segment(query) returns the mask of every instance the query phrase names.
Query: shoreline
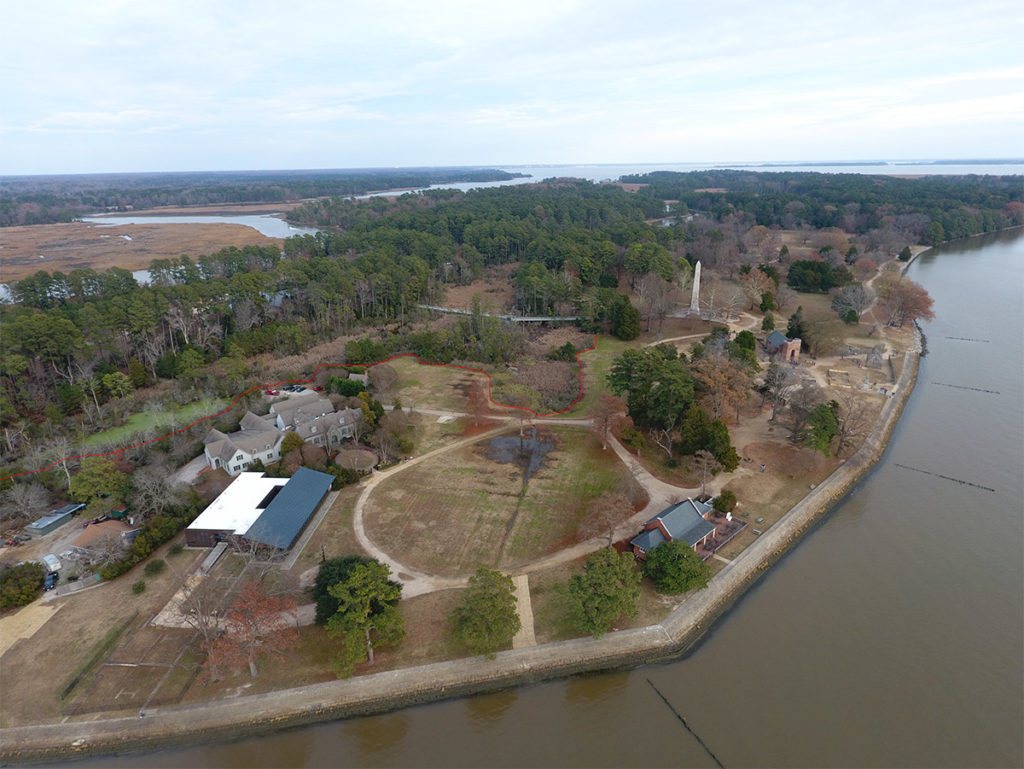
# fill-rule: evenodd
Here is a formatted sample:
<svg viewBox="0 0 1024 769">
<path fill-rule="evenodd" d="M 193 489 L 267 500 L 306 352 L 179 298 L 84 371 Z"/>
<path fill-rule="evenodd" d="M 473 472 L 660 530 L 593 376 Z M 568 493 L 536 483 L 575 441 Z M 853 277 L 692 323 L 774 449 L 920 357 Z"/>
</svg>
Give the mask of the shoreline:
<svg viewBox="0 0 1024 769">
<path fill-rule="evenodd" d="M 473 657 L 207 703 L 154 710 L 145 718 L 128 717 L 68 723 L 58 723 L 0 729 L 0 764 L 39 762 L 107 754 L 153 751 L 218 740 L 254 736 L 285 728 L 385 712 L 409 706 L 489 692 L 583 673 L 630 667 L 678 658 L 696 645 L 719 618 L 809 531 L 870 472 L 882 457 L 917 380 L 922 336 L 915 330 L 915 347 L 908 351 L 895 396 L 890 398 L 863 446 L 712 579 L 707 589 L 689 596 L 658 625 L 608 633 L 599 639 L 580 638 L 499 653 L 495 660 Z"/>
</svg>

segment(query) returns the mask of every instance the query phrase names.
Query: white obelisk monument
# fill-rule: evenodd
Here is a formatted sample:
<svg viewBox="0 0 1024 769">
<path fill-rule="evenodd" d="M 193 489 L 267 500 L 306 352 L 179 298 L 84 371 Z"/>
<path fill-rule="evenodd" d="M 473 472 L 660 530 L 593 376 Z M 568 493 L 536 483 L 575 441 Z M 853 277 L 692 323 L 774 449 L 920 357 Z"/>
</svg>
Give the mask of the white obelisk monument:
<svg viewBox="0 0 1024 769">
<path fill-rule="evenodd" d="M 690 307 L 690 313 L 699 315 L 699 295 L 700 287 L 701 265 L 700 260 L 695 264 Z"/>
</svg>

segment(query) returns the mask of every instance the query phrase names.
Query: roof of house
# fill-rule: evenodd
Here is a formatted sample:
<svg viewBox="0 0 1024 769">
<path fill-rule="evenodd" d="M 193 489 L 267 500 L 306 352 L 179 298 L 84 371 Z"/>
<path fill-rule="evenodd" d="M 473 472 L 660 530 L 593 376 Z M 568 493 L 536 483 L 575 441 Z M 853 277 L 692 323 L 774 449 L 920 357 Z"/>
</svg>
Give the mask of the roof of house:
<svg viewBox="0 0 1024 769">
<path fill-rule="evenodd" d="M 774 330 L 766 337 L 766 343 L 772 347 L 778 347 L 788 342 L 789 340 L 787 336 L 778 330 Z"/>
<path fill-rule="evenodd" d="M 250 412 L 246 412 L 240 422 L 240 430 L 227 435 L 213 427 L 203 441 L 209 454 L 220 458 L 225 463 L 229 463 L 240 450 L 248 454 L 254 454 L 272 449 L 283 437 L 283 432 L 270 422 Z"/>
<path fill-rule="evenodd" d="M 692 546 L 714 530 L 716 526 L 702 517 L 713 508 L 710 504 L 688 499 L 668 508 L 645 522 L 645 527 L 659 521 L 673 539 L 680 539 Z M 668 540 L 657 526 L 642 532 L 630 542 L 646 552 Z"/>
<path fill-rule="evenodd" d="M 283 486 L 290 480 L 286 478 L 270 478 L 259 472 L 243 472 L 189 525 L 189 529 L 224 531 L 230 531 L 239 535 L 244 534 L 261 515 L 265 509 L 257 507 L 275 487 Z"/>
<path fill-rule="evenodd" d="M 335 411 L 335 407 L 329 399 L 323 398 L 316 392 L 311 392 L 289 398 L 286 402 L 272 404 L 271 410 L 287 428 L 295 425 Z"/>
<path fill-rule="evenodd" d="M 301 466 L 245 532 L 246 539 L 285 550 L 291 547 L 306 524 L 328 492 L 333 481 L 333 476 L 306 468 Z"/>
<path fill-rule="evenodd" d="M 354 426 L 361 412 L 357 409 L 347 409 L 315 417 L 311 420 L 296 424 L 295 431 L 303 440 L 308 440 L 315 435 L 329 434 L 332 429 Z"/>
</svg>

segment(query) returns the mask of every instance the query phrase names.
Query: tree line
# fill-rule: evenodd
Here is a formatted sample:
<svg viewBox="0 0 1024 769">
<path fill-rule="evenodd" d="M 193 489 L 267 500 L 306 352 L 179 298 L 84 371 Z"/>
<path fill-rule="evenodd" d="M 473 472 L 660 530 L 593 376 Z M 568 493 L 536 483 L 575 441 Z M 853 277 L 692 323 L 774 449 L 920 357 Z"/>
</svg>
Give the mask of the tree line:
<svg viewBox="0 0 1024 769">
<path fill-rule="evenodd" d="M 879 175 L 727 170 L 683 172 L 659 172 L 621 177 L 623 182 L 646 184 L 637 196 L 652 201 L 677 200 L 677 211 L 706 211 L 720 219 L 732 212 L 745 212 L 761 226 L 793 229 L 804 225 L 817 229 L 835 227 L 858 235 L 893 224 L 910 231 L 918 242 L 931 244 L 1024 224 L 1024 187 L 1019 176 L 930 176 L 913 179 Z"/>
<path fill-rule="evenodd" d="M 154 208 L 164 206 L 189 206 L 236 203 L 279 203 L 331 195 L 357 195 L 379 190 L 414 188 L 454 182 L 481 182 L 513 179 L 523 175 L 495 169 L 454 168 L 364 169 L 301 171 L 261 171 L 68 175 L 13 177 L 0 177 L 0 226 L 29 225 L 71 221 L 78 217 L 99 212 Z"/>
</svg>

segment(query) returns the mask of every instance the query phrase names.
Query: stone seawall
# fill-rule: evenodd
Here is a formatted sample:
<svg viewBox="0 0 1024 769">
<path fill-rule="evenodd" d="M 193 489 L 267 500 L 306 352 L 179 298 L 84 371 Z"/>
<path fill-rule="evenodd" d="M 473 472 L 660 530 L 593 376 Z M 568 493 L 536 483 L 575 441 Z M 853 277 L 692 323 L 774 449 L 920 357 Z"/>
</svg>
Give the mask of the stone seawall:
<svg viewBox="0 0 1024 769">
<path fill-rule="evenodd" d="M 713 578 L 708 588 L 688 597 L 661 624 L 610 633 L 599 639 L 583 638 L 499 653 L 494 661 L 478 657 L 402 669 L 224 701 L 159 709 L 140 719 L 135 717 L 0 729 L 0 763 L 50 760 L 96 754 L 153 750 L 262 733 L 285 727 L 382 712 L 411 705 L 493 691 L 565 676 L 670 659 L 689 649 L 726 610 L 868 473 L 879 460 L 916 381 L 919 359 L 917 348 L 907 353 L 896 394 L 884 405 L 879 421 L 859 450 Z"/>
</svg>

